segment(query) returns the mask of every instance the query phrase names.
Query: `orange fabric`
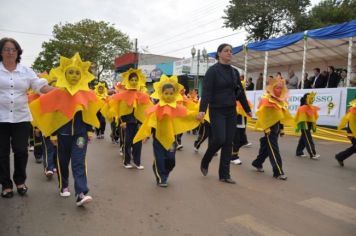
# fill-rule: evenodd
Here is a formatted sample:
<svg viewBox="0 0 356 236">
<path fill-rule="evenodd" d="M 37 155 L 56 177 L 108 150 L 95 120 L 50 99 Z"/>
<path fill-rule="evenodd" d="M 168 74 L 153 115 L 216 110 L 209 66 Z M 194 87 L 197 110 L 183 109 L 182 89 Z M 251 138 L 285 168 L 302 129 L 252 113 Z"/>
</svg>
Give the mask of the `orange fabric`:
<svg viewBox="0 0 356 236">
<path fill-rule="evenodd" d="M 264 98 L 263 97 L 260 101 L 258 108 L 260 108 L 262 106 L 268 107 L 275 108 L 279 110 L 281 110 L 281 107 L 280 107 L 276 104 L 269 101 L 269 99 Z"/>
<path fill-rule="evenodd" d="M 79 91 L 75 94 L 73 96 L 68 92 L 64 90 L 59 89 L 55 89 L 48 93 L 41 96 L 39 99 L 42 113 L 49 113 L 59 111 L 65 115 L 69 119 L 71 119 L 74 112 L 77 106 L 78 105 L 82 105 L 87 108 L 89 102 L 93 101 L 93 102 L 97 100 L 95 93 L 92 91 Z"/>
<path fill-rule="evenodd" d="M 355 107 L 351 107 L 349 110 L 349 112 L 356 115 L 356 108 Z"/>
<path fill-rule="evenodd" d="M 320 108 L 315 106 L 309 105 L 304 105 L 299 107 L 299 112 L 301 113 L 305 113 L 309 116 L 317 115 L 317 113 L 320 109 Z"/>
<path fill-rule="evenodd" d="M 34 101 L 35 100 L 40 97 L 40 95 L 35 93 L 31 93 L 33 94 L 29 94 L 28 97 L 28 103 L 30 103 Z"/>
<path fill-rule="evenodd" d="M 159 120 L 161 120 L 165 115 L 171 118 L 179 117 L 183 117 L 186 116 L 187 112 L 187 110 L 183 105 L 177 104 L 176 108 L 171 107 L 167 105 L 163 106 L 159 106 L 159 104 L 156 104 L 156 105 L 147 109 L 145 113 L 148 115 L 154 112 L 155 112 L 158 119 Z"/>
<path fill-rule="evenodd" d="M 136 100 L 138 104 L 145 104 L 149 103 L 150 99 L 148 94 L 135 90 L 125 90 L 112 96 L 111 99 L 115 101 L 120 101 L 122 100 L 126 102 L 128 106 L 133 106 L 133 105 Z"/>
</svg>

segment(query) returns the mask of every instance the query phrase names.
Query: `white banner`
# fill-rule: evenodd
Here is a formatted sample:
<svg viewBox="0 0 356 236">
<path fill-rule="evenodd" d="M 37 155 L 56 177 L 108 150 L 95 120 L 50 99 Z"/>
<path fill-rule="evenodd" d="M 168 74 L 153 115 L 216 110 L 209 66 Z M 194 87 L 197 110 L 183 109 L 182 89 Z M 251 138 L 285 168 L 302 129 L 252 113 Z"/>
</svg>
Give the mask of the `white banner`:
<svg viewBox="0 0 356 236">
<path fill-rule="evenodd" d="M 305 93 L 316 92 L 315 101 L 313 105 L 320 107 L 319 118 L 317 122 L 318 125 L 322 125 L 337 126 L 341 118 L 346 112 L 346 106 L 347 88 L 333 88 L 331 89 L 305 89 L 299 90 L 297 89 L 289 91 L 289 97 L 288 101 L 289 105 L 289 111 L 294 115 L 297 109 L 300 105 L 300 99 Z M 246 94 L 250 102 L 254 104 L 253 114 L 255 119 L 255 113 L 258 107 L 260 99 L 264 91 L 259 90 L 257 91 L 247 91 Z"/>
</svg>

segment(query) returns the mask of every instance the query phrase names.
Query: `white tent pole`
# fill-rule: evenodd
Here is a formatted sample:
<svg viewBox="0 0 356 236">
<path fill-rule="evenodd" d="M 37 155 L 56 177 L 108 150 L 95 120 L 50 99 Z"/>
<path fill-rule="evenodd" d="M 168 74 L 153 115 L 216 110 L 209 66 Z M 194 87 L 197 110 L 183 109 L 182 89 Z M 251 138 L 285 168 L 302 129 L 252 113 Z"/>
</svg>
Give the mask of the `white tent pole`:
<svg viewBox="0 0 356 236">
<path fill-rule="evenodd" d="M 248 56 L 248 52 L 247 45 L 244 45 L 245 59 L 245 63 L 244 67 L 245 65 L 244 72 L 244 76 L 245 84 L 246 86 L 247 78 L 247 70 L 248 64 L 247 66 Z"/>
<path fill-rule="evenodd" d="M 265 55 L 264 68 L 263 83 L 263 90 L 265 90 L 266 86 L 267 78 L 267 74 L 268 58 L 268 51 L 265 51 Z"/>
<path fill-rule="evenodd" d="M 346 87 L 349 87 L 350 85 L 351 74 L 352 66 L 352 54 L 353 38 L 351 37 L 350 36 L 349 41 L 348 55 L 348 59 L 347 76 L 347 80 Z"/>
<path fill-rule="evenodd" d="M 305 31 L 304 34 L 304 47 L 303 58 L 302 69 L 301 84 L 301 89 L 304 89 L 304 82 L 305 68 L 306 62 L 307 46 L 307 32 L 309 31 Z"/>
</svg>

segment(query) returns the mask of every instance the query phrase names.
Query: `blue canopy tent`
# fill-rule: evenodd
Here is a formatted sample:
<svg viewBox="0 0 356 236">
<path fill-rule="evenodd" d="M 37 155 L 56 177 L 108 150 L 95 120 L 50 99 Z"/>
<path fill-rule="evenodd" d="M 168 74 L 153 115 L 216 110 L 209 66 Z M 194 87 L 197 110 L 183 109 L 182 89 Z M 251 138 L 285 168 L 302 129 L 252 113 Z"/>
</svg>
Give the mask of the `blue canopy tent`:
<svg viewBox="0 0 356 236">
<path fill-rule="evenodd" d="M 245 79 L 247 70 L 254 72 L 264 70 L 264 76 L 266 79 L 267 67 L 278 67 L 302 64 L 302 75 L 304 73 L 306 66 L 312 63 L 326 61 L 331 58 L 337 60 L 345 61 L 348 66 L 348 76 L 350 76 L 350 71 L 352 58 L 356 55 L 355 41 L 352 37 L 356 37 L 356 20 L 351 21 L 318 29 L 310 30 L 266 40 L 255 42 L 233 48 L 233 57 L 232 64 L 241 68 L 245 68 Z M 215 56 L 215 51 L 208 56 Z M 244 46 L 248 50 L 243 50 Z"/>
</svg>

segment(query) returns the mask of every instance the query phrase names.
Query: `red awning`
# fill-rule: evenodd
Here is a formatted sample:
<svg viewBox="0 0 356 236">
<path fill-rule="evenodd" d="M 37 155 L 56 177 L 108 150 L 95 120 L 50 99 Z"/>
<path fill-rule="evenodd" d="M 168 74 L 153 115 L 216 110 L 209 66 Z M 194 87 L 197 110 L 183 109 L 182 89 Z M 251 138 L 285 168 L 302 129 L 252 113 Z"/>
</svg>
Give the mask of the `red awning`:
<svg viewBox="0 0 356 236">
<path fill-rule="evenodd" d="M 127 53 L 119 57 L 115 58 L 115 68 L 122 67 L 129 64 L 137 64 L 138 62 L 138 54 L 136 53 Z"/>
</svg>

